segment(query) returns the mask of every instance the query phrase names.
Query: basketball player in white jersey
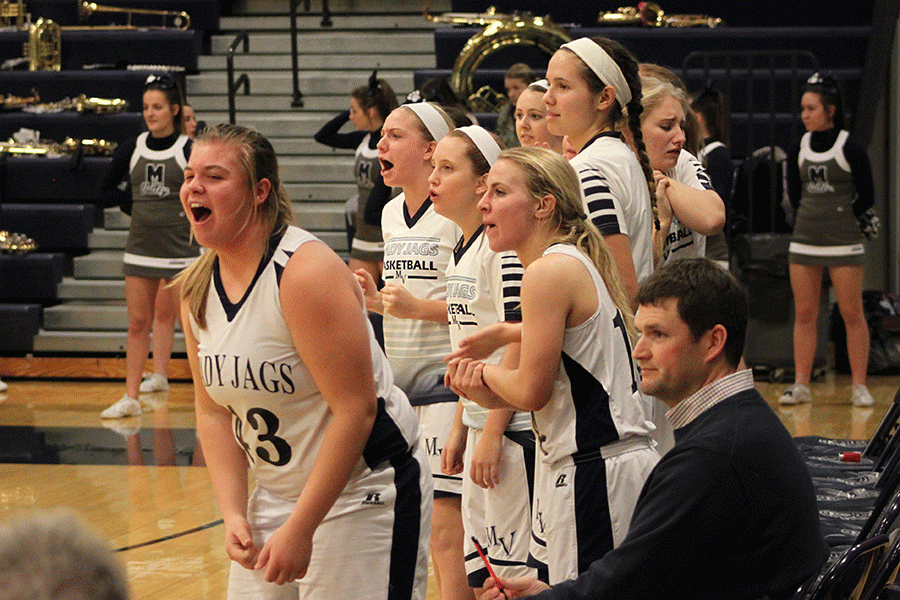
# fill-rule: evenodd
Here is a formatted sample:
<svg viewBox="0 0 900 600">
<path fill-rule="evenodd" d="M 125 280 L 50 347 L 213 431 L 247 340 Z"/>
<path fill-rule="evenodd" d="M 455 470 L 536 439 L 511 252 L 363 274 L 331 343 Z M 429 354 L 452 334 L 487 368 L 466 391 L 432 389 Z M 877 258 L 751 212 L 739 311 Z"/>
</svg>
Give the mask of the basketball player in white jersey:
<svg viewBox="0 0 900 600">
<path fill-rule="evenodd" d="M 309 233 L 292 225 L 292 204 L 279 180 L 276 157 L 269 141 L 254 131 L 229 124 L 207 129 L 195 140 L 180 197 L 197 241 L 208 249 L 193 267 L 180 276 L 186 342 L 194 381 L 198 432 L 225 526 L 225 548 L 231 560 L 228 599 L 321 599 L 341 597 L 423 600 L 427 585 L 427 544 L 431 513 L 432 481 L 414 412 L 393 377 L 366 316 L 365 301 L 352 273 L 335 253 Z M 248 464 L 257 485 L 248 498 Z"/>
<path fill-rule="evenodd" d="M 623 540 L 641 487 L 659 457 L 653 445 L 645 402 L 638 389 L 637 372 L 631 357 L 632 316 L 612 255 L 583 210 L 578 179 L 570 164 L 553 151 L 539 148 L 519 148 L 503 151 L 487 177 L 488 190 L 479 205 L 492 251 L 514 250 L 525 268 L 522 284 L 521 355 L 517 366 L 487 364 L 469 359 L 452 359 L 447 370 L 454 390 L 487 408 L 508 407 L 531 411 L 537 446 L 532 558 L 545 560 L 551 584 L 574 577 Z"/>
</svg>

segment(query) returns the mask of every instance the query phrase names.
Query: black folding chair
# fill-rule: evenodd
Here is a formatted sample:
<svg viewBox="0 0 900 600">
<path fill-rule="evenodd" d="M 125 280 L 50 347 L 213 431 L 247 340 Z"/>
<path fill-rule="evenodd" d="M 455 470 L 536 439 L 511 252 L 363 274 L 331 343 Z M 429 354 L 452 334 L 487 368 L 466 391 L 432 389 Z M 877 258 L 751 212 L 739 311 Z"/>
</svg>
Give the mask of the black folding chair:
<svg viewBox="0 0 900 600">
<path fill-rule="evenodd" d="M 867 589 L 874 572 L 878 569 L 892 539 L 887 534 L 872 537 L 850 547 L 834 562 L 829 565 L 821 577 L 811 584 L 807 590 L 802 589 L 794 596 L 794 600 L 836 600 L 841 599 L 858 600 L 863 591 Z"/>
<path fill-rule="evenodd" d="M 895 533 L 892 537 L 893 540 L 886 554 L 877 569 L 867 583 L 859 600 L 874 600 L 880 596 L 888 586 L 892 586 L 897 579 L 898 569 L 900 569 L 900 535 Z"/>
</svg>

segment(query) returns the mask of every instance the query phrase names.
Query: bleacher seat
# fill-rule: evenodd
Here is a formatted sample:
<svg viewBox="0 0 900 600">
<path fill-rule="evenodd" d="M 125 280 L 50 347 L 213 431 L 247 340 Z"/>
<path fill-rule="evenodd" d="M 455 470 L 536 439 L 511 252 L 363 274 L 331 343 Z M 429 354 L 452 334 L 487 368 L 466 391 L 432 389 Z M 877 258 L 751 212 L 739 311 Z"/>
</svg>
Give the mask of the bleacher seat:
<svg viewBox="0 0 900 600">
<path fill-rule="evenodd" d="M 21 97 L 31 97 L 33 89 L 37 90 L 41 103 L 54 102 L 80 95 L 109 99 L 122 99 L 128 102 L 128 111 L 141 112 L 145 80 L 152 72 L 159 75 L 160 71 L 98 70 L 53 71 L 0 71 L 0 88 L 6 94 Z"/>
<path fill-rule="evenodd" d="M 146 129 L 141 112 L 124 112 L 105 114 L 80 113 L 69 111 L 53 113 L 32 113 L 17 111 L 0 113 L 0 139 L 6 140 L 21 128 L 25 128 L 39 131 L 41 139 L 63 142 L 67 137 L 78 139 L 91 139 L 96 138 L 119 143 L 134 137 Z"/>
<path fill-rule="evenodd" d="M 0 201 L 7 203 L 45 202 L 54 203 L 95 203 L 99 202 L 101 184 L 109 168 L 111 157 L 99 156 L 97 157 L 84 157 L 79 164 L 70 157 L 53 158 L 41 157 L 5 157 L 0 163 Z"/>
<path fill-rule="evenodd" d="M 203 44 L 203 34 L 197 30 L 140 30 L 136 29 L 122 30 L 95 30 L 64 30 L 61 34 L 61 57 L 63 70 L 77 70 L 96 65 L 158 65 L 182 67 L 187 73 L 197 73 L 199 58 Z M 0 61 L 23 57 L 23 44 L 28 40 L 27 31 L 0 32 Z"/>
<path fill-rule="evenodd" d="M 62 253 L 33 252 L 25 255 L 11 254 L 0 254 L 0 302 L 18 302 L 39 303 L 45 305 L 51 304 L 57 301 L 57 287 L 67 270 L 67 256 Z"/>
<path fill-rule="evenodd" d="M 5 203 L 0 205 L 0 230 L 22 233 L 35 241 L 41 251 L 55 251 L 64 252 L 70 255 L 82 255 L 89 251 L 88 241 L 89 235 L 93 229 L 97 212 L 95 204 L 31 204 Z"/>
<path fill-rule="evenodd" d="M 36 304 L 0 303 L 0 329 L 3 333 L 0 337 L 0 353 L 8 353 L 12 354 L 32 352 L 33 348 L 33 338 L 39 331 L 42 321 L 42 305 Z"/>
</svg>

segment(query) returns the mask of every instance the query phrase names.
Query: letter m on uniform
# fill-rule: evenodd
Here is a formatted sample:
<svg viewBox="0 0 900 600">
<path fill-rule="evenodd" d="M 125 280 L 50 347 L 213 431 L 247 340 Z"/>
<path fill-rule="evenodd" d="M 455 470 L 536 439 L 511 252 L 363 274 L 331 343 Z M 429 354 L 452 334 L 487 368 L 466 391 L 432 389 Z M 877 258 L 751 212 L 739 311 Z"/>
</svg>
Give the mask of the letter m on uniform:
<svg viewBox="0 0 900 600">
<path fill-rule="evenodd" d="M 817 166 L 810 166 L 808 169 L 808 177 L 811 182 L 816 183 L 826 182 L 827 178 L 827 167 L 823 165 Z"/>
<path fill-rule="evenodd" d="M 160 183 L 164 181 L 165 173 L 165 165 L 162 163 L 146 163 L 146 181 L 151 182 L 158 182 Z"/>
</svg>

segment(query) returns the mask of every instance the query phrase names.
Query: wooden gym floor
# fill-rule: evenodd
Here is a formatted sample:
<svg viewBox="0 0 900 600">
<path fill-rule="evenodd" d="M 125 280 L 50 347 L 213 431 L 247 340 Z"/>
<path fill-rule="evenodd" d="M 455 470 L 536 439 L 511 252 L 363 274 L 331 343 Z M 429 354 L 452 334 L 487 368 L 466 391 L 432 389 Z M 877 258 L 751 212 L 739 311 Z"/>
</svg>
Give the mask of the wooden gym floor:
<svg viewBox="0 0 900 600">
<path fill-rule="evenodd" d="M 104 534 L 126 564 L 136 600 L 217 599 L 225 597 L 228 563 L 222 548 L 223 529 L 205 469 L 196 450 L 191 384 L 174 382 L 168 393 L 144 396 L 153 409 L 142 416 L 110 422 L 101 421 L 98 412 L 122 396 L 123 382 L 16 379 L 3 375 L 10 388 L 0 398 L 0 521 L 20 510 L 36 507 L 68 506 L 80 512 L 88 522 Z M 869 384 L 876 402 L 874 408 L 856 408 L 849 405 L 849 378 L 827 374 L 813 384 L 814 403 L 785 408 L 777 406 L 777 398 L 786 385 L 757 382 L 757 386 L 793 435 L 820 435 L 829 437 L 863 439 L 870 437 L 896 394 L 900 377 L 872 377 Z M 438 599 L 433 585 L 429 587 L 429 599 Z"/>
</svg>

